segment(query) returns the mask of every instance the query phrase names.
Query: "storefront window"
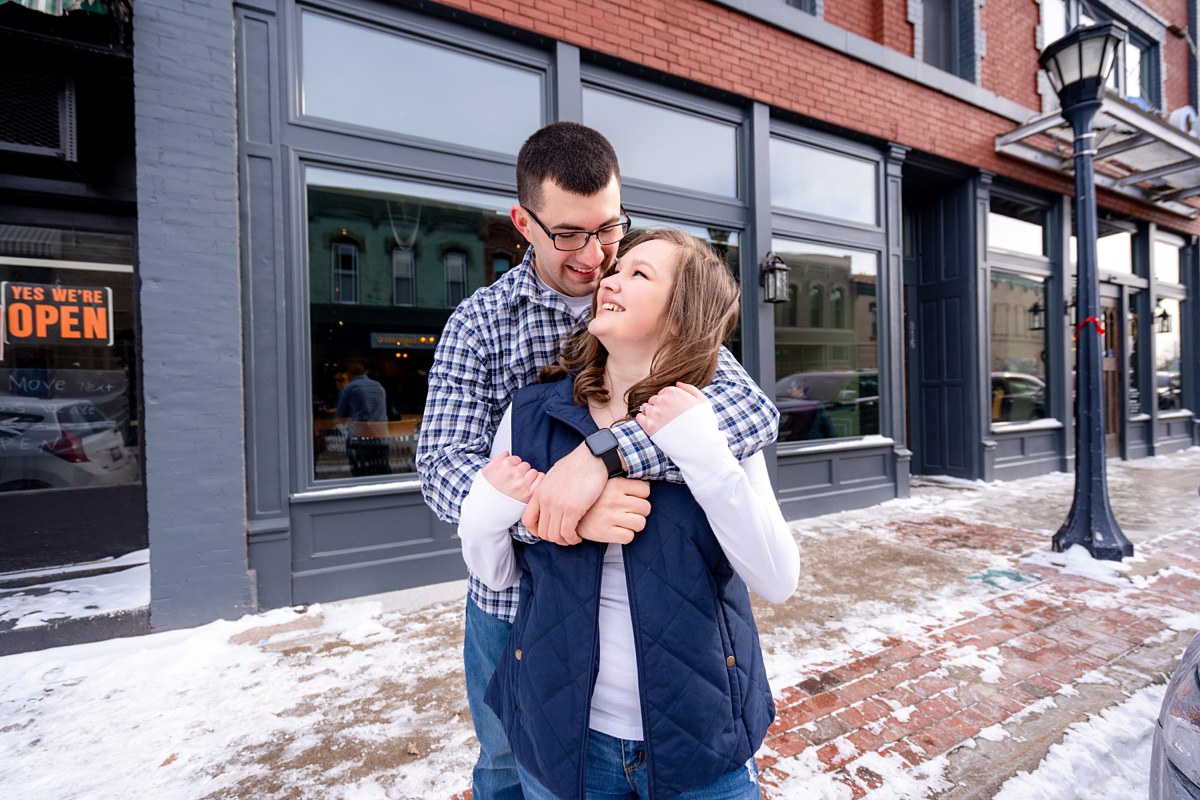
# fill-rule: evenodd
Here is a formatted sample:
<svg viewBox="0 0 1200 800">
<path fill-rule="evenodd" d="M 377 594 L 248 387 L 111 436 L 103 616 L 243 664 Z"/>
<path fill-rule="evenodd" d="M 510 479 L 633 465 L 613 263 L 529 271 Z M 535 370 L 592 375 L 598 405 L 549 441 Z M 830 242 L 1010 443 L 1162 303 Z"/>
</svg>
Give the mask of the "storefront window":
<svg viewBox="0 0 1200 800">
<path fill-rule="evenodd" d="M 1048 317 L 1044 283 L 1041 278 L 993 269 L 991 280 L 991 415 L 993 427 L 1040 419 L 1048 415 L 1046 391 L 1046 321 Z"/>
<path fill-rule="evenodd" d="M 1154 265 L 1155 279 L 1160 282 L 1179 284 L 1181 279 L 1180 262 L 1180 247 L 1173 243 L 1157 239 L 1154 243 Z"/>
<path fill-rule="evenodd" d="M 1117 274 L 1133 275 L 1132 242 L 1132 234 L 1125 232 L 1119 232 L 1102 236 L 1097 239 L 1097 263 L 1099 271 Z"/>
<path fill-rule="evenodd" d="M 0 224 L 0 492 L 136 484 L 141 478 L 137 412 L 137 381 L 131 236 Z"/>
<path fill-rule="evenodd" d="M 873 225 L 878 224 L 876 163 L 793 141 L 772 137 L 770 141 L 771 179 L 771 201 L 774 206 L 817 215 Z"/>
<path fill-rule="evenodd" d="M 1045 246 L 1044 225 L 1039 223 L 992 211 L 988 216 L 987 240 L 989 249 L 1039 256 L 1045 255 Z"/>
<path fill-rule="evenodd" d="M 622 176 L 728 197 L 738 197 L 738 161 L 737 126 L 731 123 L 671 108 L 607 91 L 586 87 L 583 91 L 583 122 L 600 131 L 609 139 L 620 158 Z"/>
<path fill-rule="evenodd" d="M 780 412 L 780 442 L 852 437 L 879 434 L 879 347 L 875 317 L 878 262 L 877 254 L 776 238 L 771 247 L 789 267 L 790 302 L 775 306 L 776 404 Z"/>
<path fill-rule="evenodd" d="M 523 258 L 525 243 L 508 218 L 512 198 L 309 167 L 307 174 L 307 199 L 314 478 L 320 480 L 414 472 L 415 444 L 425 403 L 428 373 L 441 331 L 455 305 L 478 288 L 495 281 L 497 265 L 514 265 Z M 348 239 L 356 243 L 356 299 L 351 303 L 333 293 L 328 271 L 330 246 Z"/>
<path fill-rule="evenodd" d="M 1171 298 L 1161 298 L 1154 310 L 1155 379 L 1157 398 L 1157 406 L 1160 412 L 1180 411 L 1184 408 L 1182 400 L 1182 378 L 1183 366 L 1180 325 L 1181 321 L 1180 308 L 1180 300 Z"/>
<path fill-rule="evenodd" d="M 633 226 L 627 239 L 633 238 L 639 230 L 649 230 L 670 227 L 683 230 L 708 243 L 722 255 L 729 267 L 734 278 L 740 283 L 739 260 L 739 232 L 716 227 L 704 227 L 697 225 L 658 219 L 635 213 L 632 218 Z M 740 362 L 742 357 L 741 340 L 742 320 L 740 316 L 737 327 L 725 345 Z"/>
<path fill-rule="evenodd" d="M 302 84 L 301 113 L 340 122 L 515 155 L 526 138 L 543 124 L 543 74 L 538 71 L 429 42 L 307 12 L 302 15 Z"/>
</svg>

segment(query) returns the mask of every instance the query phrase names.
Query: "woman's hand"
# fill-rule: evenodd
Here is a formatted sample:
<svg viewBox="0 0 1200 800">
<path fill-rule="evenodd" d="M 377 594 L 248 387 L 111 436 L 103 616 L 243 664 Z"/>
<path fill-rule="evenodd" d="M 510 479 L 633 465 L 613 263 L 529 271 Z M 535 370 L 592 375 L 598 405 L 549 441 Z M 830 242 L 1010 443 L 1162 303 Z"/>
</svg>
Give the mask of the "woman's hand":
<svg viewBox="0 0 1200 800">
<path fill-rule="evenodd" d="M 487 463 L 481 472 L 485 479 L 498 491 L 522 503 L 528 503 L 543 476 L 518 456 L 511 455 L 507 451 Z"/>
<path fill-rule="evenodd" d="M 673 386 L 662 389 L 644 404 L 635 419 L 647 435 L 651 437 L 684 412 L 696 406 L 710 402 L 696 386 L 679 382 Z"/>
</svg>

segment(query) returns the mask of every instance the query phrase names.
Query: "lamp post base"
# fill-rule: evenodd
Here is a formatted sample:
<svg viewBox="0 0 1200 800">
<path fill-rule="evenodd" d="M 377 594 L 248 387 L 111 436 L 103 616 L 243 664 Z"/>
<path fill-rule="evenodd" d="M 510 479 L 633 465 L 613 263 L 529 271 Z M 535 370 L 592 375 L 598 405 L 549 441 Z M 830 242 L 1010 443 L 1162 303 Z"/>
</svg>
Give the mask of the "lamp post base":
<svg viewBox="0 0 1200 800">
<path fill-rule="evenodd" d="M 1134 546 L 1125 536 L 1110 513 L 1097 515 L 1079 514 L 1074 507 L 1065 523 L 1052 537 L 1052 551 L 1063 552 L 1077 544 L 1082 545 L 1095 559 L 1117 561 L 1133 556 Z"/>
</svg>

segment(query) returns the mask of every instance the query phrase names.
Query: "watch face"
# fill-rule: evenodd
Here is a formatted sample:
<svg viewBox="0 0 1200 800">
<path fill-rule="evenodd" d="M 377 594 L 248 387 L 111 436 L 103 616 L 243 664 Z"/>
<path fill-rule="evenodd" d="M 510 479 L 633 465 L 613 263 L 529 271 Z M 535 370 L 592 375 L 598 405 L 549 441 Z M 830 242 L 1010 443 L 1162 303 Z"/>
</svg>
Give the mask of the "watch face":
<svg viewBox="0 0 1200 800">
<path fill-rule="evenodd" d="M 604 452 L 612 450 L 616 448 L 618 444 L 614 433 L 609 428 L 601 428 L 587 437 L 586 441 L 589 448 L 594 455 L 599 455 Z"/>
</svg>

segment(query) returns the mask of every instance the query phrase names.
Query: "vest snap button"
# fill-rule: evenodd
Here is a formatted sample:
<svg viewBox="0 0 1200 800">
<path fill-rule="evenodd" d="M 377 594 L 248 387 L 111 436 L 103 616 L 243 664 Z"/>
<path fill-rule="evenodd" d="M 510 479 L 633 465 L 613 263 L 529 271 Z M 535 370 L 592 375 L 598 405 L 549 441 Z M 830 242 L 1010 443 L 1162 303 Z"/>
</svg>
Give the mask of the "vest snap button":
<svg viewBox="0 0 1200 800">
<path fill-rule="evenodd" d="M 516 649 L 515 652 L 515 656 L 516 660 L 520 661 L 522 657 L 522 653 L 521 649 Z"/>
<path fill-rule="evenodd" d="M 735 664 L 735 659 L 732 655 L 726 658 L 726 663 L 728 667 L 733 667 Z"/>
</svg>

